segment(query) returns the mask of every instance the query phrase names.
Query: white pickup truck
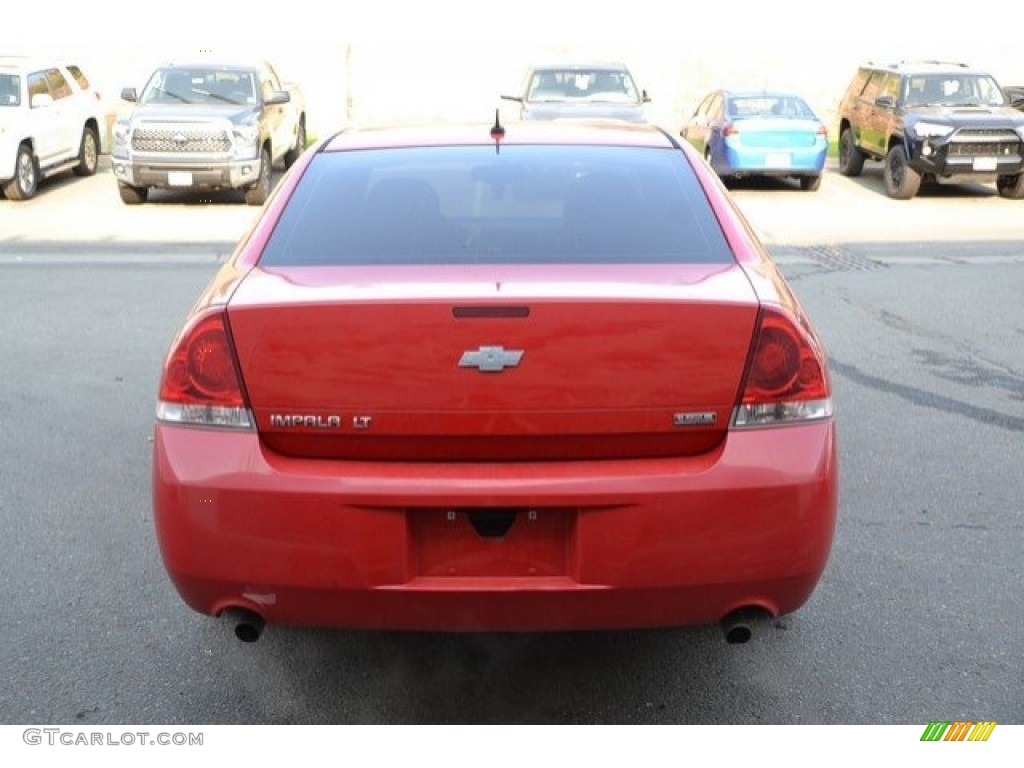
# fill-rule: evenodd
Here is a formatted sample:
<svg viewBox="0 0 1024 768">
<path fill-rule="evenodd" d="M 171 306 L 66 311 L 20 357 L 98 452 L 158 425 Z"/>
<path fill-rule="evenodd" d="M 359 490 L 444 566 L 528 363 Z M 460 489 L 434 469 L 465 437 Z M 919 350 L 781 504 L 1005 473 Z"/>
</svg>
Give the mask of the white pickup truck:
<svg viewBox="0 0 1024 768">
<path fill-rule="evenodd" d="M 133 106 L 114 124 L 111 162 L 122 202 L 135 205 L 146 201 L 149 188 L 208 189 L 242 189 L 246 203 L 261 206 L 270 194 L 272 168 L 276 165 L 290 166 L 306 148 L 306 103 L 300 88 L 294 84 L 283 84 L 272 65 L 266 62 L 249 63 L 198 61 L 160 65 L 151 76 L 140 94 L 133 88 L 123 88 L 120 98 Z"/>
</svg>

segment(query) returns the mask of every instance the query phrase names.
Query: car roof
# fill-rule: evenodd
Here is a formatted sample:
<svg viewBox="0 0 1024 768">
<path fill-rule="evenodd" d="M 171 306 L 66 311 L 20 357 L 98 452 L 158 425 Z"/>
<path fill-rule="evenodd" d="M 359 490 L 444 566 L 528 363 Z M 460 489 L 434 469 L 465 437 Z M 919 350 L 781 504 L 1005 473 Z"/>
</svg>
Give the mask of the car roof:
<svg viewBox="0 0 1024 768">
<path fill-rule="evenodd" d="M 72 60 L 67 61 L 38 56 L 18 55 L 0 55 L 0 68 L 5 70 L 30 71 L 58 67 L 78 66 L 76 62 Z"/>
<path fill-rule="evenodd" d="M 585 120 L 516 121 L 506 124 L 499 145 L 574 145 L 638 147 L 671 149 L 680 146 L 665 131 L 651 124 L 597 119 Z M 493 122 L 482 123 L 435 123 L 410 125 L 371 126 L 343 130 L 328 140 L 323 148 L 327 151 L 448 146 L 495 146 L 495 139 L 492 135 Z"/>
<path fill-rule="evenodd" d="M 169 68 L 219 70 L 256 70 L 267 65 L 267 62 L 260 60 L 230 59 L 220 60 L 212 59 L 204 60 L 192 60 L 166 61 L 159 65 L 158 69 Z"/>
<path fill-rule="evenodd" d="M 530 71 L 560 70 L 592 70 L 596 69 L 617 70 L 619 71 L 624 70 L 628 71 L 628 67 L 623 62 L 607 61 L 572 61 L 568 62 L 555 62 L 531 65 Z"/>
<path fill-rule="evenodd" d="M 725 88 L 718 91 L 727 97 L 776 97 L 797 98 L 803 100 L 802 96 L 794 91 L 790 90 L 772 89 L 733 89 Z"/>
<path fill-rule="evenodd" d="M 972 67 L 964 63 L 932 60 L 909 60 L 891 63 L 877 63 L 869 62 L 862 68 L 890 71 L 897 74 L 936 74 L 947 73 L 970 74 L 989 74 L 984 70 Z"/>
</svg>

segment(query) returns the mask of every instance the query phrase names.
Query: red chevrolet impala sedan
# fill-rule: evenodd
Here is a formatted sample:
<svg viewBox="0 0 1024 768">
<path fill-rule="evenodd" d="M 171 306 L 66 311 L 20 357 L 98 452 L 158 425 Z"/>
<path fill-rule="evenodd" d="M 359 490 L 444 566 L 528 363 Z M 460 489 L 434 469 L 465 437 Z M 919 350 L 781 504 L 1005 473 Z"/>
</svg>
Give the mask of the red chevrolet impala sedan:
<svg viewBox="0 0 1024 768">
<path fill-rule="evenodd" d="M 163 561 L 180 595 L 196 612 L 232 618 L 238 638 L 255 641 L 266 624 L 423 631 L 550 631 L 722 624 L 730 642 L 747 640 L 754 621 L 792 612 L 808 601 L 827 564 L 837 510 L 836 436 L 826 354 L 796 297 L 718 180 L 692 150 L 656 126 L 541 122 L 501 125 L 352 129 L 322 140 L 294 165 L 232 257 L 204 291 L 168 351 L 158 396 L 153 464 L 155 520 Z"/>
</svg>

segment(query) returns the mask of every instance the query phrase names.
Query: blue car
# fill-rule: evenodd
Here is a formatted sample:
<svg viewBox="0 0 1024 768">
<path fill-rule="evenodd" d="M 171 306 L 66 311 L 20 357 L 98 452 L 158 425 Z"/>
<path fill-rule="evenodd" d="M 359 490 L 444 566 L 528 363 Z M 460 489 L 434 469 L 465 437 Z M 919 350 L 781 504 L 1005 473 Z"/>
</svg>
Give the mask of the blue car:
<svg viewBox="0 0 1024 768">
<path fill-rule="evenodd" d="M 697 148 L 722 180 L 758 176 L 797 178 L 802 189 L 810 191 L 819 189 L 828 148 L 827 128 L 803 99 L 794 93 L 777 91 L 741 91 L 717 90 L 706 96 L 681 130 L 680 135 Z"/>
</svg>

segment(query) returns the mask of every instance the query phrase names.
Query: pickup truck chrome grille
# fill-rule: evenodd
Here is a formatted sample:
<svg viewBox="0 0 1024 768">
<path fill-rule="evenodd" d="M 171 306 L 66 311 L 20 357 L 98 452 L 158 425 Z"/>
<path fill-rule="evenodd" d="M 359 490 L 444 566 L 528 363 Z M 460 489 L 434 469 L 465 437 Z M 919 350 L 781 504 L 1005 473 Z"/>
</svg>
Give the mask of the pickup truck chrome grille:
<svg viewBox="0 0 1024 768">
<path fill-rule="evenodd" d="M 175 126 L 155 127 L 146 126 L 135 129 L 132 136 L 133 150 L 147 152 L 188 153 L 227 153 L 231 147 L 230 137 L 223 129 L 205 126 Z"/>
</svg>

